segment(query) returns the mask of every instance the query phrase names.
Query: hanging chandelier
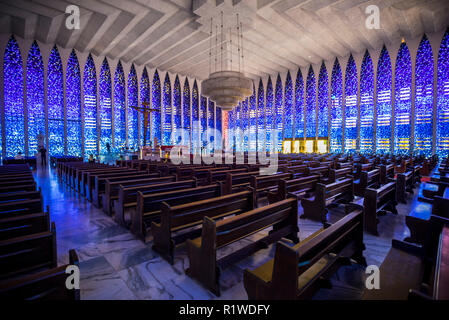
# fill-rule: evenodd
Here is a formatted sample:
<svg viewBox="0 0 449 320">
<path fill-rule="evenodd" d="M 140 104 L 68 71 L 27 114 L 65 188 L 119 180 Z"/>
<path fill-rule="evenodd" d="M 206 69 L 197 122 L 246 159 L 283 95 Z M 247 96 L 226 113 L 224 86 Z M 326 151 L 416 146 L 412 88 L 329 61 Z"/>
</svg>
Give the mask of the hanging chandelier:
<svg viewBox="0 0 449 320">
<path fill-rule="evenodd" d="M 229 28 L 229 39 L 230 55 L 226 50 L 225 54 L 223 47 L 225 43 L 224 39 L 223 20 L 223 12 L 221 12 L 221 23 L 220 70 L 218 70 L 218 26 L 216 26 L 216 42 L 214 58 L 216 71 L 212 72 L 212 64 L 213 20 L 211 17 L 210 45 L 209 58 L 209 75 L 208 79 L 204 80 L 201 85 L 202 94 L 213 101 L 225 111 L 231 111 L 238 103 L 243 101 L 253 94 L 253 83 L 251 79 L 247 78 L 244 74 L 243 36 L 243 25 L 239 21 L 239 17 L 237 13 L 237 27 L 238 67 L 238 71 L 233 70 L 232 59 L 232 28 Z M 224 54 L 229 55 L 229 59 L 225 62 L 224 58 Z M 229 64 L 228 69 L 224 64 Z"/>
</svg>

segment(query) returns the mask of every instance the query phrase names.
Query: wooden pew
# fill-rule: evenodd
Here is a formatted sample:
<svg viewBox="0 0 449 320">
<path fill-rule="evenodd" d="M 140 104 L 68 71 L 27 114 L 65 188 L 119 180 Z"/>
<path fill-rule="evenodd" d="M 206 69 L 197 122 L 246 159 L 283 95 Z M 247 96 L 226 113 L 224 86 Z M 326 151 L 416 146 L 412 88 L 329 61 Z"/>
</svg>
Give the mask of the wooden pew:
<svg viewBox="0 0 449 320">
<path fill-rule="evenodd" d="M 128 227 L 125 217 L 126 211 L 131 211 L 131 217 L 133 213 L 133 209 L 135 210 L 137 206 L 137 202 L 138 194 L 146 194 L 159 193 L 167 191 L 172 191 L 198 187 L 197 186 L 197 181 L 195 178 L 191 180 L 185 180 L 173 182 L 165 182 L 159 183 L 140 186 L 134 186 L 126 187 L 122 185 L 119 186 L 118 196 L 117 200 L 113 201 L 113 210 L 115 214 L 115 221 L 123 226 Z"/>
<path fill-rule="evenodd" d="M 351 167 L 347 167 L 339 169 L 330 169 L 329 172 L 329 178 L 327 182 L 329 183 L 333 183 L 340 179 L 347 177 L 352 177 L 353 172 L 352 165 Z"/>
<path fill-rule="evenodd" d="M 24 184 L 16 185 L 14 186 L 0 187 L 0 194 L 6 194 L 20 192 L 27 192 L 36 191 L 37 189 L 37 185 L 35 181 L 31 181 Z"/>
<path fill-rule="evenodd" d="M 444 192 L 445 192 L 446 188 L 449 188 L 449 183 L 443 182 L 438 182 L 430 181 L 425 183 L 422 189 L 422 197 L 421 194 L 418 198 L 418 200 L 422 202 L 426 202 L 432 204 L 435 196 L 443 196 Z M 432 189 L 426 188 L 426 186 L 430 186 L 434 187 Z"/>
<path fill-rule="evenodd" d="M 83 194 L 87 196 L 90 201 L 92 195 L 87 192 L 92 190 L 95 182 L 95 177 L 103 175 L 109 176 L 113 176 L 118 173 L 119 175 L 129 173 L 127 174 L 131 175 L 138 171 L 134 169 L 130 169 L 116 168 L 112 169 L 106 168 L 108 169 L 94 170 L 86 170 L 81 173 L 81 180 L 79 184 L 79 187 L 78 191 Z"/>
<path fill-rule="evenodd" d="M 144 172 L 133 170 L 114 171 L 110 172 L 99 172 L 101 173 L 93 172 L 88 172 L 86 175 L 86 180 L 82 182 L 81 189 L 81 193 L 84 194 L 89 201 L 95 202 L 95 199 L 93 199 L 93 191 L 95 187 L 95 183 L 96 179 L 117 178 L 128 176 L 135 176 L 148 175 L 147 171 L 142 171 Z M 157 174 L 150 175 L 154 177 L 160 176 Z"/>
<path fill-rule="evenodd" d="M 326 280 L 342 265 L 349 263 L 349 259 L 354 259 L 358 264 L 367 265 L 363 255 L 364 246 L 363 239 L 363 211 L 357 210 L 347 215 L 327 228 L 320 230 L 294 246 L 289 246 L 281 242 L 277 243 L 274 258 L 254 270 L 245 269 L 243 277 L 244 286 L 248 295 L 249 300 L 277 300 L 310 299 L 317 290 L 324 285 L 330 285 Z"/>
<path fill-rule="evenodd" d="M 368 172 L 364 171 L 361 172 L 360 177 L 358 182 L 354 182 L 354 193 L 356 196 L 363 197 L 365 193 L 366 188 L 372 186 L 376 187 L 380 187 L 380 171 L 379 169 L 375 169 Z"/>
<path fill-rule="evenodd" d="M 10 192 L 8 193 L 0 194 L 0 203 L 15 201 L 23 200 L 36 199 L 41 199 L 41 192 L 40 187 L 38 191 L 28 191 Z"/>
<path fill-rule="evenodd" d="M 393 179 L 394 177 L 394 165 L 392 164 L 385 165 L 384 163 L 384 165 L 380 165 L 379 170 L 380 168 L 380 180 L 381 184 L 386 184 L 388 181 L 388 179 Z"/>
<path fill-rule="evenodd" d="M 166 192 L 144 194 L 139 191 L 138 193 L 136 210 L 131 215 L 131 224 L 130 228 L 131 232 L 145 242 L 146 238 L 149 233 L 152 222 L 160 222 L 161 212 L 161 204 L 164 202 L 171 206 L 176 206 L 188 203 L 195 202 L 222 196 L 223 194 L 222 186 L 217 183 L 211 185 L 185 189 L 165 191 Z"/>
<path fill-rule="evenodd" d="M 137 172 L 124 172 L 118 175 L 113 175 L 105 174 L 94 176 L 93 189 L 89 189 L 93 196 L 91 198 L 94 205 L 99 209 L 102 205 L 102 196 L 105 192 L 106 186 L 106 181 L 109 181 L 109 183 L 133 180 L 137 181 L 138 180 L 146 180 L 148 179 L 159 178 L 160 173 L 153 173 L 149 174 L 136 171 Z"/>
<path fill-rule="evenodd" d="M 441 274 L 442 266 L 442 258 L 444 257 L 447 264 L 447 240 L 443 242 L 443 236 L 448 233 L 449 219 L 436 216 L 431 216 L 429 223 L 431 227 L 422 246 L 406 242 L 393 239 L 391 248 L 379 269 L 380 283 L 380 289 L 376 290 L 365 290 L 361 299 L 368 300 L 419 300 L 423 299 L 427 300 L 432 299 L 448 299 L 448 281 L 442 282 L 440 281 L 448 278 L 447 269 L 443 275 Z"/>
<path fill-rule="evenodd" d="M 0 279 L 3 279 L 41 269 L 53 268 L 57 266 L 56 233 L 55 224 L 52 222 L 51 230 L 46 232 L 38 233 L 0 241 Z"/>
<path fill-rule="evenodd" d="M 175 182 L 177 178 L 176 176 L 164 176 L 166 177 L 154 178 L 138 179 L 130 178 L 130 180 L 122 181 L 111 181 L 108 179 L 106 179 L 105 186 L 105 192 L 100 196 L 102 197 L 103 211 L 110 216 L 113 212 L 113 201 L 118 200 L 120 186 L 127 187 L 140 187 L 156 184 L 171 182 Z"/>
<path fill-rule="evenodd" d="M 284 180 L 289 180 L 293 177 L 291 173 L 277 173 L 277 174 L 262 176 L 252 176 L 250 181 L 250 185 L 256 192 L 257 196 L 265 196 L 268 192 L 272 191 L 272 192 L 276 191 L 278 186 L 278 182 L 283 179 Z"/>
<path fill-rule="evenodd" d="M 277 192 L 268 192 L 267 197 L 270 204 L 279 201 L 283 200 L 287 198 L 288 194 L 291 194 L 295 196 L 300 200 L 303 196 L 308 197 L 309 193 L 314 192 L 316 186 L 320 179 L 320 175 L 313 175 L 304 177 L 290 180 L 279 180 L 278 185 Z"/>
<path fill-rule="evenodd" d="M 407 192 L 413 194 L 413 190 L 414 186 L 413 181 L 413 172 L 411 171 L 407 171 L 409 172 L 401 173 L 397 174 L 396 183 L 397 181 L 397 192 L 396 190 L 397 201 L 401 203 L 407 203 L 407 199 L 406 194 Z"/>
<path fill-rule="evenodd" d="M 34 199 L 29 199 L 13 201 L 0 203 L 0 219 L 4 219 L 14 217 L 20 215 L 24 215 L 43 212 L 43 203 L 41 198 Z"/>
<path fill-rule="evenodd" d="M 329 174 L 329 167 L 327 166 L 322 166 L 318 167 L 313 167 L 315 168 L 309 167 L 307 168 L 305 173 L 307 176 L 312 175 L 319 174 L 324 178 L 328 178 Z"/>
<path fill-rule="evenodd" d="M 175 236 L 171 233 L 181 231 L 202 224 L 203 217 L 207 216 L 214 219 L 219 219 L 231 215 L 239 214 L 254 209 L 256 203 L 254 190 L 246 190 L 240 192 L 200 201 L 175 206 L 171 206 L 166 203 L 161 203 L 161 219 L 160 223 L 152 222 L 151 230 L 154 243 L 153 248 L 156 252 L 160 253 L 163 258 L 173 264 L 175 246 L 186 241 L 188 238 L 192 239 L 199 236 L 201 229 L 197 229 L 184 232 Z"/>
<path fill-rule="evenodd" d="M 13 279 L 0 282 L 0 300 L 4 301 L 7 300 L 46 300 L 50 301 L 61 300 L 80 300 L 80 289 L 67 289 L 66 284 L 67 277 L 70 276 L 65 272 L 69 266 L 75 266 L 79 267 L 79 260 L 75 250 L 69 250 L 69 264 L 57 267 L 47 270 Z"/>
<path fill-rule="evenodd" d="M 363 163 L 359 163 L 355 165 L 355 170 L 356 168 L 354 175 L 354 179 L 359 179 L 361 175 L 362 172 L 365 172 L 370 171 L 374 169 L 374 165 L 372 163 L 368 163 L 362 164 Z"/>
<path fill-rule="evenodd" d="M 353 184 L 353 178 L 348 178 L 346 179 L 340 180 L 331 184 L 326 185 L 319 183 L 316 186 L 315 192 L 313 198 L 305 198 L 301 199 L 301 203 L 304 212 L 301 218 L 306 218 L 325 223 L 327 220 L 326 215 L 328 211 L 327 207 L 331 204 L 338 202 L 348 203 L 352 201 L 354 197 Z"/>
<path fill-rule="evenodd" d="M 431 216 L 436 216 L 445 218 L 449 218 L 449 188 L 446 188 L 444 194 L 441 196 L 435 196 L 432 204 L 425 203 L 418 205 L 411 211 L 409 215 L 405 217 L 405 222 L 410 231 L 410 237 L 404 239 L 409 242 L 421 244 L 424 243 L 426 236 L 429 231 L 429 223 Z"/>
<path fill-rule="evenodd" d="M 204 217 L 202 229 L 201 237 L 187 241 L 187 247 L 189 259 L 189 267 L 186 271 L 186 274 L 197 280 L 205 287 L 214 293 L 215 295 L 220 296 L 220 275 L 224 269 L 238 261 L 257 252 L 258 250 L 266 248 L 270 244 L 286 237 L 295 243 L 299 241 L 297 234 L 299 230 L 298 227 L 298 203 L 296 198 L 290 198 L 285 200 L 252 210 L 233 217 L 216 222 L 208 217 Z M 228 255 L 217 260 L 217 250 L 269 227 L 273 227 L 269 234 L 261 239 L 235 251 Z"/>
<path fill-rule="evenodd" d="M 308 168 L 307 165 L 305 165 L 301 164 L 301 165 L 290 166 L 283 170 L 285 171 L 282 172 L 288 172 L 292 174 L 292 179 L 294 179 L 302 177 L 306 175 L 306 169 Z"/>
<path fill-rule="evenodd" d="M 7 218 L 0 218 L 0 241 L 32 234 L 44 232 L 50 230 L 50 221 L 49 210 L 47 206 L 47 212 L 34 213 L 22 215 L 18 215 Z"/>
<path fill-rule="evenodd" d="M 359 201 L 351 203 L 352 204 L 346 206 L 346 212 L 350 211 L 354 203 L 356 208 L 363 209 L 365 213 L 365 229 L 369 232 L 375 235 L 379 235 L 377 227 L 379 221 L 377 217 L 386 213 L 386 212 L 390 212 L 394 214 L 398 214 L 396 207 L 397 204 L 396 199 L 396 182 L 390 182 L 377 189 L 367 188 L 365 191 L 364 197 L 359 199 Z"/>
<path fill-rule="evenodd" d="M 250 185 L 251 177 L 259 175 L 259 171 L 253 171 L 255 172 L 233 173 L 227 173 L 226 180 L 224 188 L 226 194 L 229 194 L 237 191 L 242 188 L 251 186 Z"/>
<path fill-rule="evenodd" d="M 225 181 L 228 173 L 233 174 L 249 172 L 247 167 L 244 168 L 234 169 L 230 170 L 214 171 L 209 171 L 208 174 L 207 180 L 207 184 L 211 184 L 220 181 L 220 182 Z"/>
</svg>

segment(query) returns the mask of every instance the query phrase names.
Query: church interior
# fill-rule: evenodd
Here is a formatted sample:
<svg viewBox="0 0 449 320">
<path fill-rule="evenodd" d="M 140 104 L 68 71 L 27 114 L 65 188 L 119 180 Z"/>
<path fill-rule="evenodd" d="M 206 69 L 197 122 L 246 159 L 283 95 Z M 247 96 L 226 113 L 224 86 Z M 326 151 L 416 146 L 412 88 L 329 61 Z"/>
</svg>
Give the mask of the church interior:
<svg viewBox="0 0 449 320">
<path fill-rule="evenodd" d="M 449 300 L 449 0 L 13 0 L 0 0 L 0 158 L 0 299 L 5 300 L 349 300 Z"/>
</svg>

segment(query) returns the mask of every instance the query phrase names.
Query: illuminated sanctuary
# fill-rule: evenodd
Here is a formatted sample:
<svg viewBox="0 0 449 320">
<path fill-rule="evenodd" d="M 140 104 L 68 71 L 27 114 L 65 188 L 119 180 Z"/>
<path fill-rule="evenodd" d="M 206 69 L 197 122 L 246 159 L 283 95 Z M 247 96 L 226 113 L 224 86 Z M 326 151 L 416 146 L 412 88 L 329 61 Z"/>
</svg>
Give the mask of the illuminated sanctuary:
<svg viewBox="0 0 449 320">
<path fill-rule="evenodd" d="M 76 264 L 81 270 L 81 287 L 72 293 L 58 288 L 58 297 L 81 299 L 305 299 L 449 299 L 449 268 L 440 261 L 449 261 L 449 42 L 449 1 L 365 0 L 25 0 L 0 2 L 0 136 L 0 239 L 3 247 L 34 225 L 35 216 L 16 219 L 14 201 L 23 201 L 23 212 L 46 215 L 44 232 L 54 232 L 50 222 L 56 222 L 57 246 L 50 261 L 38 263 L 46 268 Z M 431 270 L 429 278 L 419 280 L 402 293 L 390 291 L 368 292 L 364 284 L 366 263 L 393 273 L 388 264 L 410 266 L 414 259 L 396 260 L 395 252 L 404 248 L 409 242 L 434 256 L 420 256 L 420 265 L 409 270 Z M 328 276 L 329 287 L 316 283 L 301 287 L 301 277 L 310 263 L 324 260 L 331 264 L 346 258 L 352 269 Z M 9 283 L 21 263 L 32 261 L 30 257 L 3 263 L 17 252 L 0 248 L 0 297 L 23 297 Z M 293 289 L 279 273 L 290 260 L 298 281 Z M 179 239 L 173 234 L 193 226 L 197 229 Z M 176 162 L 173 154 L 200 161 Z M 238 228 L 226 220 L 230 220 L 249 219 Z M 275 158 L 277 163 L 272 176 L 261 173 L 272 166 Z M 317 266 L 316 280 L 329 275 Z M 224 253 L 250 256 L 224 258 Z M 257 244 L 239 250 L 247 241 Z M 210 238 L 219 242 L 203 246 Z M 48 204 L 50 214 L 42 214 Z M 446 281 L 446 287 L 433 281 Z M 33 274 L 40 281 L 46 277 Z"/>
</svg>

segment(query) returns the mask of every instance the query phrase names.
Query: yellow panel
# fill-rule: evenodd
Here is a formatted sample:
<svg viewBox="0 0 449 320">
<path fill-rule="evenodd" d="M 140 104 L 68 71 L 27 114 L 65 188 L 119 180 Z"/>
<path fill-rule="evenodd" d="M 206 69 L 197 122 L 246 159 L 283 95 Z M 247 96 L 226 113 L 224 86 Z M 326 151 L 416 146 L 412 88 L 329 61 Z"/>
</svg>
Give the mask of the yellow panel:
<svg viewBox="0 0 449 320">
<path fill-rule="evenodd" d="M 296 140 L 294 142 L 293 149 L 293 153 L 300 153 L 300 141 Z"/>
<path fill-rule="evenodd" d="M 283 142 L 283 152 L 284 154 L 288 154 L 291 153 L 292 141 L 288 140 L 284 141 Z"/>
<path fill-rule="evenodd" d="M 318 143 L 317 148 L 319 153 L 327 153 L 327 140 L 318 140 Z"/>
<path fill-rule="evenodd" d="M 313 153 L 314 151 L 314 140 L 307 140 L 305 146 L 305 152 L 308 153 Z"/>
</svg>

